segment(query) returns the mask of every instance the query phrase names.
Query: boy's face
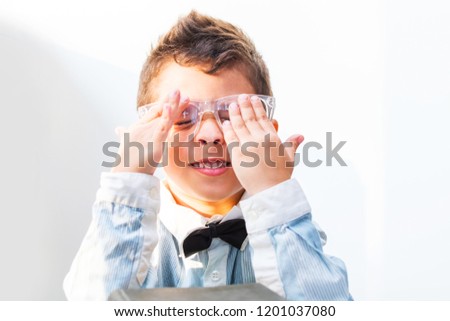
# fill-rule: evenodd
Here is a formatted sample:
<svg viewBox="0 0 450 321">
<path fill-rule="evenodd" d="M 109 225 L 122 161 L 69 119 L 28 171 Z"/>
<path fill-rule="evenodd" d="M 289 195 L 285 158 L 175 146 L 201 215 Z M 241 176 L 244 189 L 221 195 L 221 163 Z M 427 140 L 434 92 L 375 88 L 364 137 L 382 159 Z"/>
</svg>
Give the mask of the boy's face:
<svg viewBox="0 0 450 321">
<path fill-rule="evenodd" d="M 174 184 L 186 194 L 200 200 L 213 202 L 225 199 L 242 192 L 242 188 L 231 166 L 214 170 L 195 167 L 195 163 L 200 162 L 206 158 L 217 158 L 231 163 L 221 127 L 211 113 L 205 113 L 193 138 L 193 144 L 189 144 L 189 147 L 174 148 L 171 143 L 176 139 L 182 142 L 188 142 L 187 136 L 182 132 L 178 132 L 178 138 L 176 138 L 177 131 L 172 130 L 168 138 L 169 143 L 167 164 L 164 168 L 170 185 Z M 212 75 L 205 74 L 199 67 L 184 67 L 174 62 L 167 62 L 155 80 L 154 91 L 157 95 L 157 100 L 161 100 L 175 90 L 179 89 L 182 96 L 188 96 L 191 100 L 202 101 L 209 101 L 231 95 L 246 93 L 247 94 L 256 94 L 252 86 L 245 76 L 238 69 L 226 69 Z"/>
</svg>

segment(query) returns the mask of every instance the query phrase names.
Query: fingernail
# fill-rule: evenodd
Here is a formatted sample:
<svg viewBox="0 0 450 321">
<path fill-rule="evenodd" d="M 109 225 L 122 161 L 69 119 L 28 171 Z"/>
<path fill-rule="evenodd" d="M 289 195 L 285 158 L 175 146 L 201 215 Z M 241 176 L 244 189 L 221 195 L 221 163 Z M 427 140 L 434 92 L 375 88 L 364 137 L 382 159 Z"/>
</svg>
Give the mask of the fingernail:
<svg viewBox="0 0 450 321">
<path fill-rule="evenodd" d="M 177 90 L 179 89 L 175 90 L 171 93 L 170 97 L 173 99 L 176 98 L 177 95 L 179 95 L 179 90 Z"/>
<path fill-rule="evenodd" d="M 233 102 L 233 103 L 230 104 L 229 108 L 236 111 L 237 109 L 238 111 L 238 105 L 237 104 Z"/>
<path fill-rule="evenodd" d="M 238 101 L 239 100 L 244 102 L 248 100 L 248 95 L 246 94 L 242 94 L 238 97 Z"/>
<path fill-rule="evenodd" d="M 255 95 L 254 94 L 251 98 L 251 99 L 253 102 L 257 102 L 259 99 L 259 97 Z"/>
<path fill-rule="evenodd" d="M 189 97 L 187 96 L 182 96 L 180 100 L 180 103 L 183 104 L 188 102 L 189 101 Z"/>
<path fill-rule="evenodd" d="M 170 116 L 171 108 L 170 104 L 165 103 L 164 105 L 164 109 L 169 113 Z"/>
</svg>

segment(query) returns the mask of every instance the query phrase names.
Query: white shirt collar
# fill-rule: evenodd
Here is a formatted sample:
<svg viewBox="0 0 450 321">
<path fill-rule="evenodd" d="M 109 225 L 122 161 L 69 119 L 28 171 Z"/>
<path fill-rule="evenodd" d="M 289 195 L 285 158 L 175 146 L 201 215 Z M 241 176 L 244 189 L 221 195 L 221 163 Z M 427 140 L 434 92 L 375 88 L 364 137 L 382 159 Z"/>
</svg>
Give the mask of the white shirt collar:
<svg viewBox="0 0 450 321">
<path fill-rule="evenodd" d="M 161 180 L 161 189 L 160 187 L 161 194 L 161 198 L 159 218 L 162 223 L 177 240 L 179 244 L 180 248 L 182 248 L 182 244 L 186 236 L 191 232 L 196 229 L 204 227 L 209 220 L 192 209 L 184 206 L 178 205 L 170 192 L 165 185 L 163 180 Z M 223 216 L 222 221 L 224 221 L 232 219 L 243 218 L 243 214 L 238 204 L 232 207 L 232 208 L 227 214 Z M 245 192 L 241 200 L 248 197 Z"/>
</svg>

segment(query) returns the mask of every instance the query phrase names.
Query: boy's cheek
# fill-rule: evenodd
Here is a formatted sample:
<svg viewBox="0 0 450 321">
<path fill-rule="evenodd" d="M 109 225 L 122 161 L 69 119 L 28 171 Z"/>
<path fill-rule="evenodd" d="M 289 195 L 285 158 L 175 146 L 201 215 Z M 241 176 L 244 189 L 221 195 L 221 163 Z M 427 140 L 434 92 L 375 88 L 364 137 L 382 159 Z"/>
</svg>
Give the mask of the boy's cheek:
<svg viewBox="0 0 450 321">
<path fill-rule="evenodd" d="M 167 156 L 167 160 L 165 166 L 167 166 L 170 168 L 183 168 L 188 167 L 190 163 L 194 162 L 194 160 L 189 158 L 193 158 L 193 156 L 189 156 L 189 154 L 186 148 L 169 148 L 168 151 Z"/>
</svg>

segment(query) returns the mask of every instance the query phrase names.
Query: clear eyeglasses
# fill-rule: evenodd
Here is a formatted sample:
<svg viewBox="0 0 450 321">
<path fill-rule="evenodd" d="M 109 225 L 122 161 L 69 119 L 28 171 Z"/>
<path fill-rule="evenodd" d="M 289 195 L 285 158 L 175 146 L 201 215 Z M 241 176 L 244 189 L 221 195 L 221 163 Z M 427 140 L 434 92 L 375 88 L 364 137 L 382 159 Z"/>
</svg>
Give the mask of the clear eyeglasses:
<svg viewBox="0 0 450 321">
<path fill-rule="evenodd" d="M 238 104 L 238 99 L 239 95 L 232 95 L 229 96 L 210 101 L 190 101 L 188 106 L 183 110 L 178 118 L 174 121 L 173 130 L 178 132 L 187 131 L 196 133 L 203 116 L 207 112 L 213 113 L 217 122 L 221 126 L 227 120 L 229 120 L 229 107 L 232 102 Z M 275 107 L 275 98 L 271 96 L 261 95 L 249 95 L 252 96 L 257 96 L 261 101 L 266 111 L 268 119 L 272 119 Z M 138 115 L 140 119 L 153 107 L 160 103 L 150 103 L 152 104 L 145 105 L 138 108 Z"/>
</svg>

